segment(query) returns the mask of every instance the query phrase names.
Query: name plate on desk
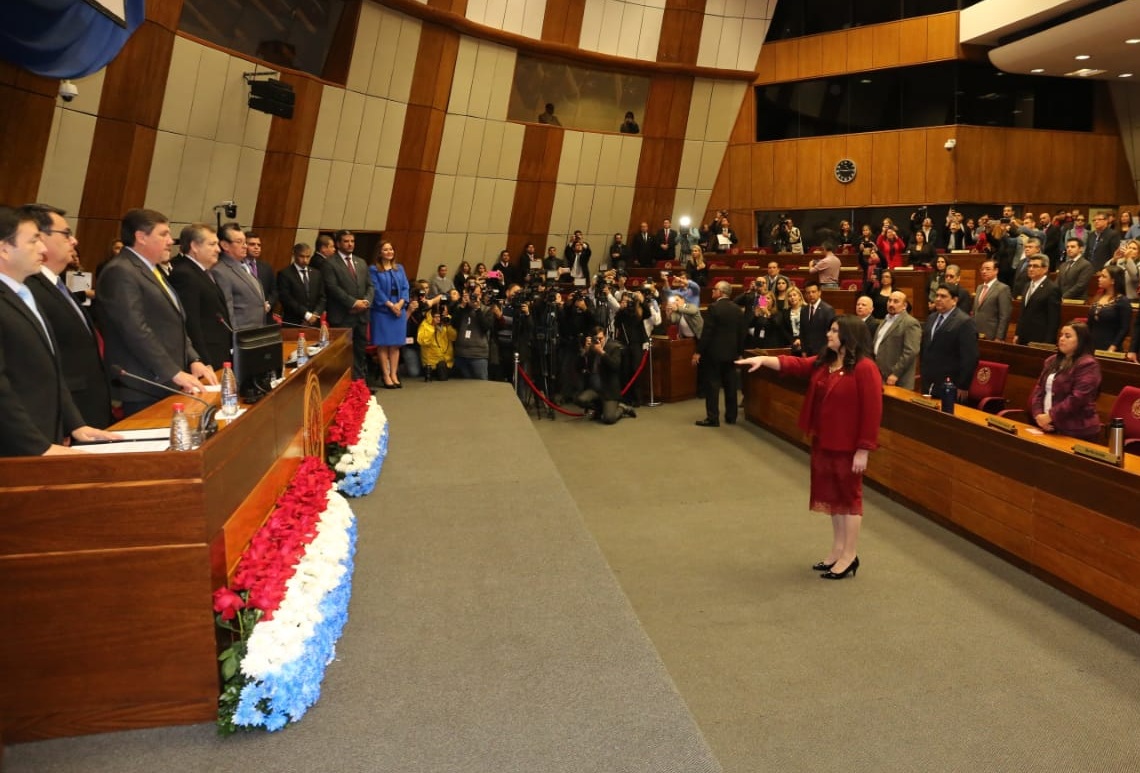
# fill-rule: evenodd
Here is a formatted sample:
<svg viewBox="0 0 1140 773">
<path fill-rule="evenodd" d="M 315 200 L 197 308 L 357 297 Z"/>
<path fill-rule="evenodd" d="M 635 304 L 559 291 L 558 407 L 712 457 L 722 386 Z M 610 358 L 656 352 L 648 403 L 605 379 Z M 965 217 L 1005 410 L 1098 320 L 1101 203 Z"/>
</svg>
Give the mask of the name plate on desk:
<svg viewBox="0 0 1140 773">
<path fill-rule="evenodd" d="M 1099 358 L 1118 360 L 1126 360 L 1126 355 L 1124 352 L 1103 350 L 1104 349 L 1098 349 L 1094 351 L 1094 355 Z"/>
<path fill-rule="evenodd" d="M 918 405 L 938 410 L 941 410 L 941 401 L 937 399 L 923 396 L 915 396 L 910 398 L 909 402 Z"/>
<path fill-rule="evenodd" d="M 1017 435 L 1017 426 L 1014 422 L 994 416 L 988 416 L 986 419 L 986 424 L 991 427 L 1010 434 Z"/>
<path fill-rule="evenodd" d="M 1053 352 L 1057 351 L 1056 345 L 1052 343 L 1042 342 L 1031 342 L 1026 345 L 1031 348 Z"/>
<path fill-rule="evenodd" d="M 1094 447 L 1081 444 L 1073 444 L 1072 451 L 1077 455 L 1116 466 L 1123 466 L 1123 455 L 1118 460 L 1117 456 L 1105 448 Z"/>
</svg>

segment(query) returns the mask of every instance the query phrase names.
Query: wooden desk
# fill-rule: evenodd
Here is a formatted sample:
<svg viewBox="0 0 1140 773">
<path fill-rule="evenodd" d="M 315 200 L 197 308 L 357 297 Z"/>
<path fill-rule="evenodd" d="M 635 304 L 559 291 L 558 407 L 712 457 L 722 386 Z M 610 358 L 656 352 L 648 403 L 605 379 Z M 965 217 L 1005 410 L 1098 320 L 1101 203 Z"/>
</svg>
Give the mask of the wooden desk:
<svg viewBox="0 0 1140 773">
<path fill-rule="evenodd" d="M 0 462 L 0 510 L 5 516 L 0 536 L 0 617 L 8 622 L 8 633 L 0 639 L 0 718 L 6 743 L 115 730 L 212 721 L 219 690 L 211 593 L 223 583 L 250 537 L 265 519 L 302 457 L 302 410 L 308 372 L 316 373 L 321 386 L 325 427 L 347 388 L 351 371 L 351 344 L 348 331 L 334 331 L 331 345 L 259 402 L 194 451 L 12 459 Z M 122 423 L 134 427 L 168 425 L 173 397 Z"/>
<path fill-rule="evenodd" d="M 952 416 L 908 402 L 914 393 L 895 387 L 886 387 L 879 449 L 871 455 L 866 479 L 878 489 L 988 548 L 1026 570 L 1133 627 L 1140 628 L 1140 564 L 1134 559 L 1140 551 L 1140 510 L 1136 506 L 1136 492 L 1140 485 L 1140 458 L 1129 454 L 1122 469 L 1071 454 L 1072 438 L 1027 435 L 1027 424 L 1016 437 L 987 427 L 984 413 L 960 406 Z M 806 383 L 765 370 L 745 375 L 745 417 L 806 448 L 805 438 L 796 425 Z"/>
<path fill-rule="evenodd" d="M 692 365 L 691 358 L 695 351 L 695 338 L 683 338 L 671 340 L 663 336 L 653 336 L 651 354 L 654 369 L 653 374 L 654 397 L 659 401 L 669 403 L 689 399 L 696 395 L 697 387 L 697 368 Z"/>
</svg>

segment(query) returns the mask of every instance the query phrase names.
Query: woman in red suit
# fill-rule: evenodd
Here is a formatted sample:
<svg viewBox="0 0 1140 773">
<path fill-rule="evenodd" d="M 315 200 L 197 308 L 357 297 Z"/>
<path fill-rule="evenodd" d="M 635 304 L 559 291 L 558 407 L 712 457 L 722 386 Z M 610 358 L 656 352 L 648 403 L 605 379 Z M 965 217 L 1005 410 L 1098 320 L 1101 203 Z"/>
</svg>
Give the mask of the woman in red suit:
<svg viewBox="0 0 1140 773">
<path fill-rule="evenodd" d="M 799 419 L 799 427 L 812 435 L 811 461 L 810 509 L 830 514 L 833 528 L 833 544 L 827 558 L 812 567 L 826 579 L 842 579 L 858 571 L 857 545 L 862 515 L 862 476 L 867 464 L 869 452 L 877 447 L 877 434 L 882 414 L 882 381 L 872 357 L 872 341 L 866 325 L 853 314 L 837 317 L 827 333 L 827 349 L 818 356 L 804 359 L 786 356 L 760 356 L 738 360 L 737 365 L 750 365 L 750 372 L 762 367 L 810 379 Z"/>
<path fill-rule="evenodd" d="M 1094 355 L 1094 345 L 1088 326 L 1082 323 L 1062 326 L 1058 336 L 1058 353 L 1045 360 L 1042 372 L 1031 394 L 1030 402 L 1033 419 L 1042 430 L 1085 440 L 1098 440 L 1101 430 L 1096 405 L 1101 383 L 1101 369 Z"/>
</svg>

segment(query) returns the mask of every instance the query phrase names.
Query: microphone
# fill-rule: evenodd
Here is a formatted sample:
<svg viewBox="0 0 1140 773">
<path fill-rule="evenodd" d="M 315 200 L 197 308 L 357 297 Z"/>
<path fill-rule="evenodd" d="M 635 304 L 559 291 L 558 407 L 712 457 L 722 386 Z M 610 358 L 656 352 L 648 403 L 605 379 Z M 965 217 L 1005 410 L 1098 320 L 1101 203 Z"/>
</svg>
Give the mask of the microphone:
<svg viewBox="0 0 1140 773">
<path fill-rule="evenodd" d="M 305 329 L 318 329 L 319 325 L 300 324 L 284 321 L 280 315 L 276 314 L 271 316 L 275 323 L 279 324 L 279 325 Z"/>
<path fill-rule="evenodd" d="M 184 398 L 196 401 L 202 405 L 204 409 L 199 421 L 199 427 L 203 440 L 215 433 L 218 429 L 215 417 L 218 407 L 196 396 L 168 386 L 165 384 L 136 375 L 115 364 L 111 364 L 109 368 L 113 376 L 117 378 L 124 377 L 153 386 Z"/>
<path fill-rule="evenodd" d="M 232 334 L 234 334 L 234 330 L 226 320 L 224 316 L 220 313 L 217 313 L 215 319 L 220 323 Z"/>
</svg>

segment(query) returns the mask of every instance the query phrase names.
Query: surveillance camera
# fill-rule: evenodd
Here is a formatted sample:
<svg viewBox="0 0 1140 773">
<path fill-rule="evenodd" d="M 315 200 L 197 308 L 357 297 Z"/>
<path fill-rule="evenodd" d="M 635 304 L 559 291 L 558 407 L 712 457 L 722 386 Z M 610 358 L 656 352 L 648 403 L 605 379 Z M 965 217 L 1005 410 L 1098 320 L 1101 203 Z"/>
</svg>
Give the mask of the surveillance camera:
<svg viewBox="0 0 1140 773">
<path fill-rule="evenodd" d="M 956 146 L 956 138 L 951 138 L 945 141 L 944 148 L 948 151 L 952 151 Z"/>
<path fill-rule="evenodd" d="M 70 80 L 61 80 L 59 87 L 59 95 L 65 102 L 70 103 L 78 96 L 79 90 L 75 84 Z"/>
<path fill-rule="evenodd" d="M 214 206 L 214 211 L 221 210 L 224 212 L 225 217 L 232 219 L 237 217 L 238 208 L 236 204 L 233 200 L 229 200 L 220 203 Z"/>
</svg>

